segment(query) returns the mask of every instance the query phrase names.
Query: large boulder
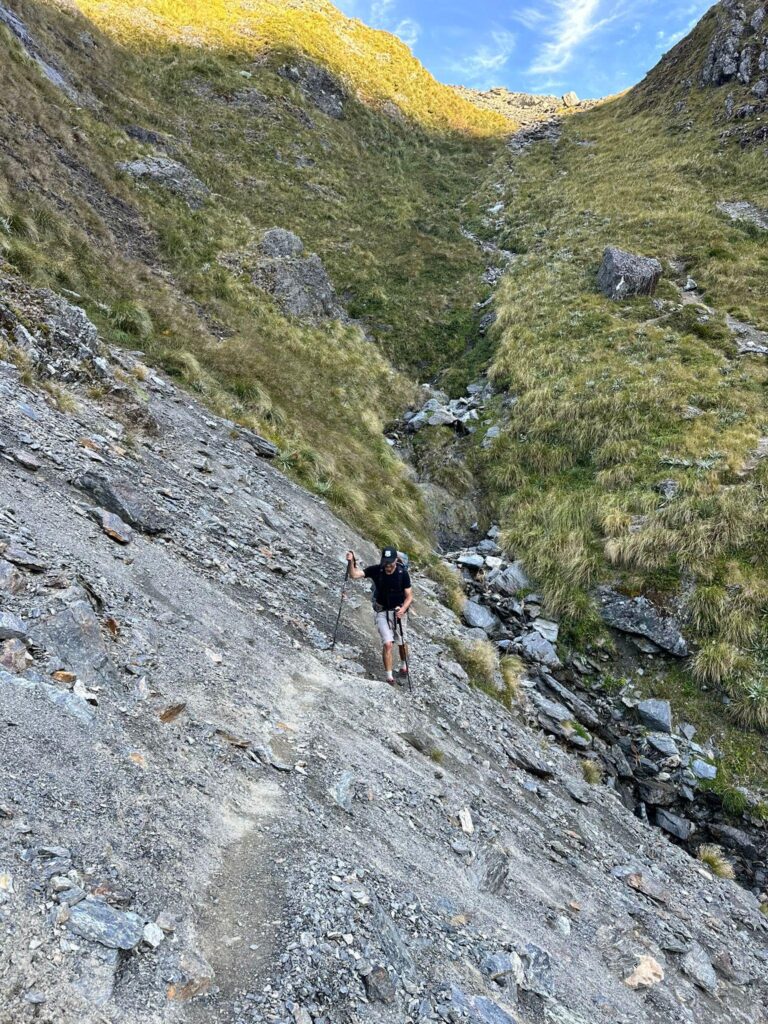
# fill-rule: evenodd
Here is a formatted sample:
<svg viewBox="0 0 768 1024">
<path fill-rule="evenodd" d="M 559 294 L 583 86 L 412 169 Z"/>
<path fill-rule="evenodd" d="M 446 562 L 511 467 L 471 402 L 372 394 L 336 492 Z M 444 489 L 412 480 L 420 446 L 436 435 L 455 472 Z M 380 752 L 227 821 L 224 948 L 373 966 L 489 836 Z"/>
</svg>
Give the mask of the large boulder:
<svg viewBox="0 0 768 1024">
<path fill-rule="evenodd" d="M 332 118 L 339 119 L 343 117 L 346 94 L 338 81 L 327 69 L 310 63 L 285 65 L 278 69 L 278 74 L 287 80 L 293 82 L 316 108 Z"/>
<path fill-rule="evenodd" d="M 472 600 L 465 601 L 463 612 L 463 616 L 466 622 L 470 627 L 484 630 L 486 632 L 492 632 L 499 624 L 499 619 L 490 609 Z"/>
<path fill-rule="evenodd" d="M 166 514 L 130 483 L 110 479 L 104 474 L 91 471 L 87 471 L 74 480 L 76 486 L 91 496 L 100 507 L 118 516 L 126 523 L 140 531 L 149 534 L 160 534 L 166 530 L 169 522 Z"/>
<path fill-rule="evenodd" d="M 210 189 L 186 166 L 165 156 L 149 156 L 118 164 L 117 168 L 135 180 L 154 183 L 183 199 L 191 210 L 199 209 L 210 196 Z"/>
<path fill-rule="evenodd" d="M 653 295 L 662 272 L 661 263 L 655 259 L 633 254 L 609 245 L 604 251 L 603 259 L 598 275 L 598 287 L 609 298 L 618 301 L 635 295 Z"/>
<path fill-rule="evenodd" d="M 339 301 L 333 285 L 321 259 L 316 253 L 305 253 L 303 242 L 295 233 L 283 228 L 276 227 L 267 230 L 255 245 L 244 251 L 220 254 L 218 262 L 237 275 L 247 274 L 255 286 L 272 296 L 286 315 L 316 323 L 333 319 L 349 321 L 349 316 Z"/>
<path fill-rule="evenodd" d="M 665 616 L 646 598 L 642 596 L 631 598 L 621 594 L 606 586 L 598 588 L 599 610 L 604 621 L 610 626 L 620 631 L 645 637 L 666 652 L 677 657 L 686 657 L 688 653 L 688 645 L 681 633 L 678 622 L 672 616 Z"/>
</svg>

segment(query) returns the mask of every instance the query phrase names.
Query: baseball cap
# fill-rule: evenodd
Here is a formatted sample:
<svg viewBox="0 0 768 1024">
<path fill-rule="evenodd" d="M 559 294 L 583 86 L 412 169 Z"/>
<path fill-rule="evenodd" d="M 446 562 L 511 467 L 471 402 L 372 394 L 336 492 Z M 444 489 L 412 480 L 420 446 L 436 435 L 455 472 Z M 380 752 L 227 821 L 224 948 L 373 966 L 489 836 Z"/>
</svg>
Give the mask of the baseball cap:
<svg viewBox="0 0 768 1024">
<path fill-rule="evenodd" d="M 384 565 L 396 562 L 398 556 L 396 548 L 386 547 L 382 549 L 381 558 L 381 564 Z"/>
</svg>

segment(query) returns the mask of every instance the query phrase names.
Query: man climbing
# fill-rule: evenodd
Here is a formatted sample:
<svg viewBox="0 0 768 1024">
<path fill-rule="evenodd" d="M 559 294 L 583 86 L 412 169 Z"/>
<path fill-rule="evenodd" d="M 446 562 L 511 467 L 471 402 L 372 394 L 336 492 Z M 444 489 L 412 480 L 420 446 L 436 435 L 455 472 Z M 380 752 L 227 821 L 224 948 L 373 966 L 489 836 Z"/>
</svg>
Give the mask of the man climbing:
<svg viewBox="0 0 768 1024">
<path fill-rule="evenodd" d="M 393 649 L 396 633 L 400 633 L 399 653 L 401 662 L 398 674 L 401 678 L 408 678 L 408 657 L 406 621 L 405 616 L 413 598 L 412 586 L 408 570 L 400 561 L 396 548 L 387 547 L 382 550 L 380 562 L 361 570 L 357 565 L 354 553 L 350 551 L 346 555 L 349 566 L 349 574 L 352 579 L 371 579 L 374 585 L 374 613 L 376 626 L 383 643 L 382 656 L 387 682 L 394 686 L 393 665 Z"/>
</svg>

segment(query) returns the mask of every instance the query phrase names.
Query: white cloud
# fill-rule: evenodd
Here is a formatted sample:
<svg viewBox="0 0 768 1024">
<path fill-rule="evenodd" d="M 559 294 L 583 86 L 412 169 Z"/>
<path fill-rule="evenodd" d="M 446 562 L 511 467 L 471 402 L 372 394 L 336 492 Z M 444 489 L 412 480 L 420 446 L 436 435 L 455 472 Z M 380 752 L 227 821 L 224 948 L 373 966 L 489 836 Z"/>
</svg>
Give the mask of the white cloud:
<svg viewBox="0 0 768 1024">
<path fill-rule="evenodd" d="M 481 88 L 487 88 L 498 84 L 498 73 L 505 68 L 514 49 L 516 40 L 514 34 L 505 30 L 496 30 L 491 33 L 491 41 L 481 45 L 472 53 L 451 65 L 452 70 L 459 73 L 467 80 Z"/>
<path fill-rule="evenodd" d="M 396 25 L 392 31 L 408 46 L 412 48 L 416 45 L 421 33 L 421 27 L 418 22 L 411 18 L 404 18 Z"/>
<path fill-rule="evenodd" d="M 532 74 L 550 74 L 561 70 L 568 65 L 572 58 L 575 50 L 581 42 L 613 18 L 596 19 L 600 0 L 553 0 L 554 27 L 546 33 L 551 37 L 540 49 L 530 69 Z"/>
<path fill-rule="evenodd" d="M 371 26 L 389 31 L 398 36 L 408 47 L 413 47 L 419 39 L 421 32 L 421 26 L 414 18 L 404 17 L 396 21 L 395 0 L 371 0 L 369 18 L 366 19 Z"/>
<path fill-rule="evenodd" d="M 516 11 L 510 12 L 511 17 L 529 29 L 533 29 L 538 27 L 547 20 L 547 14 L 539 8 L 533 7 L 526 7 Z"/>
</svg>

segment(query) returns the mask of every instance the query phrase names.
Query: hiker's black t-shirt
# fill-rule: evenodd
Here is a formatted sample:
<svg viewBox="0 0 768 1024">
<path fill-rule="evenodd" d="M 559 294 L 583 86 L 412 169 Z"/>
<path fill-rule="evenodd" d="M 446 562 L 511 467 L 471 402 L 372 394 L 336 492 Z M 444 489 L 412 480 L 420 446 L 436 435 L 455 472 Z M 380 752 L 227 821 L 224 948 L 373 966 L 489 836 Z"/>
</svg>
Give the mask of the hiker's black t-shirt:
<svg viewBox="0 0 768 1024">
<path fill-rule="evenodd" d="M 367 566 L 364 571 L 365 577 L 373 581 L 376 593 L 376 603 L 388 612 L 402 605 L 405 600 L 405 590 L 411 587 L 411 580 L 408 571 L 399 563 L 392 574 L 387 574 L 381 564 Z"/>
</svg>

